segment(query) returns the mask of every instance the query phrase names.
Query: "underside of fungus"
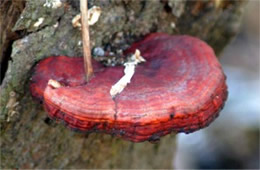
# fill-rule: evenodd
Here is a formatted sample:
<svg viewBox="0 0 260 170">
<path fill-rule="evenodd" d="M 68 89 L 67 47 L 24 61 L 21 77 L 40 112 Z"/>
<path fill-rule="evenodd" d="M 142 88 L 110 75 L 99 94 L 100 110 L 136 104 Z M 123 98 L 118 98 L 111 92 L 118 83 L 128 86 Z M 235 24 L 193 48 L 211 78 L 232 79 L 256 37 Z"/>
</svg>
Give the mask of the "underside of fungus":
<svg viewBox="0 0 260 170">
<path fill-rule="evenodd" d="M 102 132 L 114 135 L 131 141 L 138 142 L 149 140 L 153 141 L 172 132 L 182 132 L 189 133 L 200 129 L 207 126 L 216 118 L 223 107 L 227 96 L 227 87 L 225 81 L 225 76 L 219 63 L 212 49 L 205 43 L 199 39 L 188 36 L 172 36 L 161 33 L 155 33 L 149 35 L 143 40 L 132 45 L 124 54 L 135 53 L 135 49 L 139 49 L 146 62 L 137 65 L 133 76 L 130 83 L 126 86 L 122 92 L 113 97 L 110 94 L 111 87 L 124 75 L 124 66 L 110 67 L 105 67 L 93 60 L 94 77 L 87 83 L 85 82 L 83 58 L 71 58 L 63 56 L 54 57 L 50 57 L 43 60 L 36 66 L 30 87 L 32 95 L 43 102 L 44 106 L 50 117 L 62 121 L 70 128 L 86 132 Z"/>
</svg>

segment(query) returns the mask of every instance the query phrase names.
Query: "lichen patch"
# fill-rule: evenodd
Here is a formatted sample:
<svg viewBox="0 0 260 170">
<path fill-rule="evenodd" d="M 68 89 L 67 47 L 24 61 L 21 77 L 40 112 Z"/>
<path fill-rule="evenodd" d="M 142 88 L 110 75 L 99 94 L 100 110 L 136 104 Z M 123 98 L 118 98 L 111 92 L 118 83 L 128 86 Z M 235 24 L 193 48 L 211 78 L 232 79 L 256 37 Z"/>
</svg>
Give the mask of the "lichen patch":
<svg viewBox="0 0 260 170">
<path fill-rule="evenodd" d="M 40 19 L 39 17 L 37 21 L 34 25 L 34 27 L 38 27 L 43 23 L 44 19 L 42 16 Z"/>
<path fill-rule="evenodd" d="M 46 7 L 55 9 L 61 7 L 62 6 L 62 2 L 59 0 L 46 0 L 46 1 L 43 6 Z"/>
</svg>

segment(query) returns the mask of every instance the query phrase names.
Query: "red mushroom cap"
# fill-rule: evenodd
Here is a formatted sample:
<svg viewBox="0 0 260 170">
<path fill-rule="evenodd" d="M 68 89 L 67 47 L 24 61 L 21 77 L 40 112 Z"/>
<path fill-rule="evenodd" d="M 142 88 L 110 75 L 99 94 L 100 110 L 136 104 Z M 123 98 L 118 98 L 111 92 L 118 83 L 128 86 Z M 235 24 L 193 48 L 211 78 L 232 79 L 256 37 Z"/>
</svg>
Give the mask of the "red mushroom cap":
<svg viewBox="0 0 260 170">
<path fill-rule="evenodd" d="M 79 58 L 71 58 L 62 56 L 58 57 L 51 57 L 44 60 L 39 63 L 32 78 L 31 91 L 34 96 L 44 101 L 44 105 L 50 117 L 64 121 L 67 126 L 73 129 L 89 132 L 94 131 L 99 131 L 115 135 L 131 141 L 138 142 L 149 140 L 157 140 L 161 136 L 174 132 L 182 132 L 189 133 L 204 127 L 214 120 L 222 108 L 227 97 L 227 87 L 225 81 L 225 76 L 217 59 L 211 47 L 199 39 L 188 36 L 172 36 L 160 33 L 155 33 L 149 35 L 143 40 L 133 45 L 126 53 L 132 53 L 137 49 L 141 50 L 141 55 L 146 59 L 145 63 L 138 65 L 130 84 L 118 95 L 113 99 L 109 92 L 111 88 L 124 74 L 122 66 L 106 68 L 94 62 L 95 77 L 85 85 L 84 80 L 83 59 Z M 61 83 L 63 86 L 59 88 L 54 88 L 46 83 L 49 79 L 53 79 Z"/>
</svg>

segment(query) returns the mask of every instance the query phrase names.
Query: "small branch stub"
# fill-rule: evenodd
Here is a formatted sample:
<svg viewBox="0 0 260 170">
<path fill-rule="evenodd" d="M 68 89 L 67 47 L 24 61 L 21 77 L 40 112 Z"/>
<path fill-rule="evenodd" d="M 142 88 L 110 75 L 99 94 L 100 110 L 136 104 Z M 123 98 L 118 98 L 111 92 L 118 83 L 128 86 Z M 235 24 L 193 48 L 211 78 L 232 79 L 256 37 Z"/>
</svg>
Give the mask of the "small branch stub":
<svg viewBox="0 0 260 170">
<path fill-rule="evenodd" d="M 93 25 L 98 21 L 101 14 L 101 8 L 97 6 L 93 6 L 90 10 L 89 8 L 88 15 L 88 23 L 90 26 Z"/>
<path fill-rule="evenodd" d="M 102 11 L 100 7 L 96 6 L 94 6 L 88 10 L 88 22 L 89 26 L 92 26 L 93 25 L 98 21 Z M 81 14 L 76 15 L 72 20 L 72 24 L 74 28 L 75 27 L 76 29 L 76 27 L 80 29 L 78 30 L 81 30 Z"/>
<path fill-rule="evenodd" d="M 49 84 L 52 88 L 56 89 L 61 87 L 62 86 L 58 81 L 51 79 L 48 81 L 48 86 Z"/>
<path fill-rule="evenodd" d="M 93 69 L 91 61 L 90 43 L 89 33 L 88 16 L 88 7 L 87 0 L 80 0 L 81 19 L 82 27 L 82 32 L 83 46 L 84 60 L 84 64 L 86 80 L 88 82 L 93 75 Z"/>
</svg>

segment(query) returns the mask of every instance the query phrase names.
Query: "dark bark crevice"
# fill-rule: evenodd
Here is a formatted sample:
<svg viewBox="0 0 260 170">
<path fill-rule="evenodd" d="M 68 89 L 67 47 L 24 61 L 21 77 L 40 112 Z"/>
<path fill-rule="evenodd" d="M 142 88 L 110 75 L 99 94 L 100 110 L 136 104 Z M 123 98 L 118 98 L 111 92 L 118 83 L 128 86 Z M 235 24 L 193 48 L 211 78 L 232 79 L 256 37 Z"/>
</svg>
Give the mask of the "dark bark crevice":
<svg viewBox="0 0 260 170">
<path fill-rule="evenodd" d="M 8 62 L 11 58 L 12 49 L 12 45 L 14 41 L 21 38 L 26 35 L 25 31 L 12 31 L 12 29 L 19 18 L 22 12 L 25 7 L 26 1 L 22 0 L 12 0 L 14 1 L 7 0 L 3 0 L 0 5 L 0 33 L 1 37 L 0 42 L 0 59 L 1 67 L 0 82 L 1 84 L 4 77 L 8 67 Z"/>
</svg>

